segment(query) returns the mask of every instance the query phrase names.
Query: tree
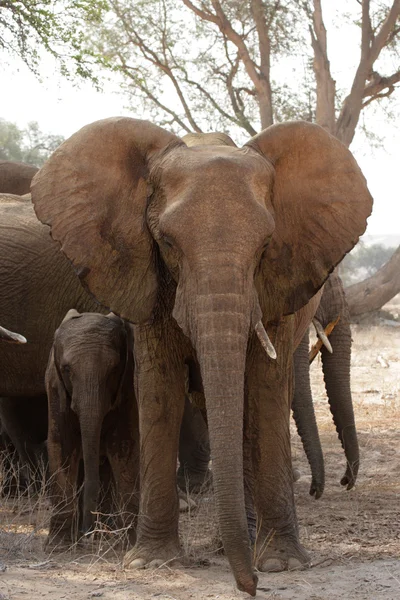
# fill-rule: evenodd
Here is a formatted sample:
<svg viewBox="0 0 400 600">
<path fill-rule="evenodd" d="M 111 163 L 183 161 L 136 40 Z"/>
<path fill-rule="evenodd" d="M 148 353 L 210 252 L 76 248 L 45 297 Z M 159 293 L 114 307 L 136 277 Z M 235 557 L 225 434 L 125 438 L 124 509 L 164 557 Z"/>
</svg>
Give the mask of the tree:
<svg viewBox="0 0 400 600">
<path fill-rule="evenodd" d="M 351 315 L 354 316 L 380 309 L 385 304 L 400 292 L 400 245 L 388 262 L 373 275 L 367 279 L 351 286 L 346 289 L 346 295 L 350 310 Z"/>
<path fill-rule="evenodd" d="M 72 70 L 81 77 L 95 79 L 92 69 L 93 61 L 89 51 L 82 52 L 86 26 L 98 24 L 107 5 L 103 0 L 98 1 L 92 0 L 0 0 L 0 49 L 21 57 L 33 72 L 38 73 L 40 57 L 40 49 L 43 49 L 58 59 L 63 75 L 70 75 Z"/>
<path fill-rule="evenodd" d="M 30 122 L 25 129 L 20 129 L 16 124 L 0 119 L 0 160 L 10 160 L 23 162 L 41 167 L 53 151 L 63 142 L 64 138 L 59 135 L 49 134 L 45 133 L 40 130 L 37 122 Z"/>
<path fill-rule="evenodd" d="M 367 277 L 370 277 L 386 263 L 392 257 L 395 248 L 386 246 L 380 243 L 376 243 L 369 245 L 365 244 L 362 239 L 355 247 L 342 261 L 339 268 L 340 276 L 345 287 L 348 287 L 363 280 Z"/>
<path fill-rule="evenodd" d="M 140 0 L 134 3 L 124 0 L 109 0 L 110 10 L 97 39 L 97 49 L 103 63 L 120 72 L 127 92 L 137 101 L 138 95 L 151 106 L 152 116 L 161 124 L 168 124 L 180 132 L 197 131 L 222 126 L 228 133 L 252 135 L 275 122 L 289 118 L 305 118 L 321 124 L 348 146 L 354 137 L 361 113 L 392 95 L 400 78 L 398 65 L 388 73 L 380 74 L 381 59 L 394 57 L 399 48 L 400 32 L 400 0 L 380 1 L 361 0 L 340 16 L 347 21 L 355 19 L 360 42 L 360 59 L 347 95 L 337 88 L 332 75 L 328 53 L 328 34 L 324 24 L 321 0 L 251 0 L 240 2 L 236 0 L 181 0 L 180 7 L 172 0 Z"/>
<path fill-rule="evenodd" d="M 391 96 L 399 89 L 400 77 L 398 54 L 400 47 L 400 0 L 362 0 L 341 3 L 342 10 L 336 9 L 342 24 L 352 24 L 359 41 L 360 55 L 348 90 L 339 89 L 332 73 L 324 15 L 335 3 L 319 0 L 180 0 L 180 4 L 172 0 L 108 0 L 109 10 L 101 28 L 92 32 L 90 50 L 102 65 L 112 69 L 122 75 L 122 85 L 134 104 L 144 100 L 142 114 L 179 133 L 208 130 L 222 130 L 238 140 L 282 120 L 299 118 L 317 122 L 345 144 L 350 146 L 363 114 L 362 127 L 367 135 L 373 135 L 369 118 L 374 110 L 387 110 Z M 400 253 L 395 253 L 396 268 L 400 271 Z"/>
</svg>

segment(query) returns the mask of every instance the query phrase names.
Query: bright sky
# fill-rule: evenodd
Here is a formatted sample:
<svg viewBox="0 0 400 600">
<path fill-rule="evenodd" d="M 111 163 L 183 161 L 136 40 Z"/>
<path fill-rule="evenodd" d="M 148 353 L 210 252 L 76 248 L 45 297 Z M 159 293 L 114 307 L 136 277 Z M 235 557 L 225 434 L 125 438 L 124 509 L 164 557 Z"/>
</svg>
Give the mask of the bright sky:
<svg viewBox="0 0 400 600">
<path fill-rule="evenodd" d="M 90 84 L 82 83 L 79 88 L 60 78 L 53 68 L 51 60 L 45 63 L 51 66 L 42 68 L 43 81 L 39 82 L 21 61 L 0 54 L 0 80 L 3 84 L 0 105 L 0 118 L 17 123 L 21 128 L 31 121 L 37 121 L 42 130 L 49 133 L 61 134 L 67 137 L 84 125 L 98 119 L 119 115 L 132 116 L 141 119 L 141 114 L 134 114 L 125 107 L 127 101 L 112 90 L 111 86 L 102 93 L 96 92 Z M 400 88 L 395 95 L 394 105 L 399 114 L 399 118 L 396 123 L 388 123 L 382 115 L 374 127 L 385 140 L 384 147 L 374 149 L 361 140 L 360 136 L 356 137 L 351 148 L 367 179 L 369 187 L 375 201 L 373 214 L 369 219 L 367 234 L 400 234 L 400 205 L 398 177 L 400 167 Z M 328 29 L 328 34 L 332 49 L 331 55 L 332 71 L 342 86 L 348 85 L 354 73 L 354 64 L 358 61 L 359 51 L 355 38 L 342 29 Z M 324 1 L 325 7 L 330 5 Z"/>
</svg>

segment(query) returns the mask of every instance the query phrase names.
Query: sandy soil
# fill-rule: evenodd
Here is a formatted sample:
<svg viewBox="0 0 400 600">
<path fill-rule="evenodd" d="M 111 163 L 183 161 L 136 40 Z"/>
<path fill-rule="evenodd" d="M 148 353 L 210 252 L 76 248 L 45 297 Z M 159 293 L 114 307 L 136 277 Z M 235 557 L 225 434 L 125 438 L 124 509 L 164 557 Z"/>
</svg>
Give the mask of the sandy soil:
<svg viewBox="0 0 400 600">
<path fill-rule="evenodd" d="M 339 481 L 345 469 L 344 458 L 330 416 L 324 391 L 320 365 L 316 360 L 312 367 L 313 392 L 326 463 L 327 481 L 323 497 L 316 501 L 308 495 L 310 479 L 308 466 L 297 434 L 293 430 L 293 449 L 294 465 L 300 469 L 303 477 L 294 485 L 302 540 L 312 557 L 313 567 L 307 571 L 275 574 L 260 574 L 257 599 L 333 600 L 347 598 L 354 600 L 399 600 L 400 594 L 400 327 L 355 325 L 353 329 L 352 387 L 361 449 L 361 465 L 357 487 L 349 492 L 342 490 Z M 211 599 L 230 600 L 246 596 L 236 590 L 225 558 L 217 553 L 214 541 L 216 525 L 212 498 L 205 496 L 196 512 L 181 519 L 183 545 L 193 558 L 190 567 L 137 571 L 124 571 L 120 564 L 121 554 L 111 548 L 106 538 L 75 553 L 46 555 L 41 549 L 48 513 L 45 498 L 36 499 L 34 507 L 28 500 L 3 501 L 1 509 L 0 554 L 0 599 L 20 600 L 55 599 L 80 600 L 99 597 L 105 600 L 168 599 Z"/>
</svg>

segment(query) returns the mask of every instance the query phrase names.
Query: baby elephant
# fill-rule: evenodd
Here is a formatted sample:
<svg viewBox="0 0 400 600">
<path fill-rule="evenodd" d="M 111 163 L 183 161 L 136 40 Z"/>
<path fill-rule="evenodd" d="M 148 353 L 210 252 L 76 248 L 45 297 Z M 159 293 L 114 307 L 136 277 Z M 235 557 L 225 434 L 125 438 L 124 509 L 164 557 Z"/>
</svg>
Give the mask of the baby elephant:
<svg viewBox="0 0 400 600">
<path fill-rule="evenodd" d="M 100 491 L 113 489 L 120 516 L 127 528 L 130 543 L 134 541 L 135 517 L 138 513 L 139 475 L 139 441 L 137 411 L 133 385 L 133 338 L 130 326 L 111 312 L 108 316 L 92 313 L 79 314 L 76 310 L 70 310 L 55 334 L 45 378 L 49 407 L 48 449 L 53 513 L 51 518 L 47 545 L 53 546 L 67 544 L 77 538 L 77 527 L 82 534 L 93 530 L 96 511 L 99 511 Z M 82 497 L 78 499 L 77 491 L 82 482 L 83 487 Z"/>
</svg>

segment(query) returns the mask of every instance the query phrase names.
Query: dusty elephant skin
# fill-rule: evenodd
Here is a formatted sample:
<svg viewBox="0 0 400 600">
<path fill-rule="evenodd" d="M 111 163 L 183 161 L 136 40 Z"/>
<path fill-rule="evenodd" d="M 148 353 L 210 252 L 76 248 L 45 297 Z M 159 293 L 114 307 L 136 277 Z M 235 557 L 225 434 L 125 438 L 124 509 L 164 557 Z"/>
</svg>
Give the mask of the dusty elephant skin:
<svg viewBox="0 0 400 600">
<path fill-rule="evenodd" d="M 69 309 L 73 307 L 82 312 L 106 312 L 83 288 L 75 272 L 67 258 L 59 250 L 59 246 L 49 236 L 48 229 L 36 217 L 30 199 L 8 194 L 0 194 L 0 316 L 2 325 L 25 336 L 28 342 L 24 344 L 0 343 L 0 397 L 31 397 L 32 401 L 45 393 L 44 376 L 55 331 Z"/>
<path fill-rule="evenodd" d="M 30 198 L 7 194 L 0 194 L 0 310 L 1 322 L 7 329 L 21 333 L 27 339 L 27 343 L 0 343 L 0 416 L 2 428 L 9 437 L 19 456 L 19 461 L 26 465 L 22 474 L 24 480 L 29 479 L 28 464 L 36 470 L 39 460 L 45 457 L 44 442 L 47 436 L 47 404 L 44 377 L 54 333 L 68 310 L 73 306 L 82 311 L 107 312 L 83 288 L 69 261 L 59 250 L 58 244 L 49 237 L 48 228 L 37 219 Z"/>
<path fill-rule="evenodd" d="M 206 402 L 213 468 L 213 479 L 222 540 L 239 589 L 255 595 L 257 582 L 252 563 L 260 570 L 279 570 L 309 563 L 299 540 L 294 506 L 289 427 L 294 320 L 291 315 L 307 304 L 336 265 L 364 231 L 372 203 L 365 180 L 349 150 L 319 127 L 303 121 L 277 125 L 260 133 L 243 147 L 202 145 L 189 147 L 179 138 L 148 122 L 125 118 L 112 118 L 89 125 L 63 143 L 34 178 L 31 194 L 38 217 L 49 226 L 84 282 L 100 302 L 135 323 L 135 365 L 141 439 L 141 497 L 136 547 L 125 558 L 135 566 L 165 562 L 179 556 L 176 462 L 185 388 L 185 360 L 199 363 Z M 243 471 L 256 508 L 259 530 L 254 554 L 250 547 L 245 513 Z M 275 348 L 277 360 L 268 359 L 254 329 L 267 347 L 264 325 Z"/>
<path fill-rule="evenodd" d="M 0 161 L 0 193 L 4 193 L 22 195 L 29 193 L 30 189 L 31 180 L 38 170 L 35 166 L 24 163 L 12 161 Z"/>
<path fill-rule="evenodd" d="M 129 521 L 119 525 L 127 527 L 131 543 L 135 538 L 135 518 L 138 513 L 139 439 L 137 409 L 133 388 L 133 335 L 129 325 L 112 313 L 106 316 L 92 313 L 81 314 L 71 309 L 55 334 L 46 375 L 46 387 L 49 405 L 49 424 L 48 449 L 51 480 L 51 497 L 54 508 L 50 523 L 48 546 L 53 547 L 72 543 L 76 538 L 74 513 L 78 512 L 77 505 L 77 493 L 80 461 L 82 460 L 84 473 L 83 488 L 82 513 L 76 519 L 81 533 L 91 532 L 95 521 L 95 512 L 99 510 L 100 486 L 106 487 L 109 482 L 100 481 L 100 461 L 103 456 L 108 460 L 115 490 L 113 495 L 116 499 L 120 513 Z M 111 490 L 106 490 L 107 495 L 111 497 Z"/>
</svg>

